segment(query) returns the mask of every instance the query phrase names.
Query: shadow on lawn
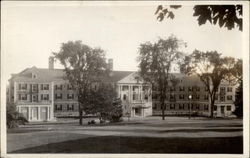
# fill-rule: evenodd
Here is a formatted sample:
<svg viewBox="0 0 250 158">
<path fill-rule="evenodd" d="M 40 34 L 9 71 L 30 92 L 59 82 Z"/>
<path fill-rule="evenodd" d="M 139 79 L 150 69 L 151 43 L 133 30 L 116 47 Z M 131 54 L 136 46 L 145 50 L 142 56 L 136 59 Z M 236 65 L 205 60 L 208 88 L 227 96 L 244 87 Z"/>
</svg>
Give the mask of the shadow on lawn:
<svg viewBox="0 0 250 158">
<path fill-rule="evenodd" d="M 213 138 L 160 138 L 138 137 L 130 137 L 108 136 L 104 136 L 100 137 L 94 137 L 82 139 L 68 141 L 57 143 L 53 143 L 49 144 L 15 151 L 10 153 L 205 153 L 210 153 L 239 154 L 243 152 L 243 137 L 239 137 Z"/>
<path fill-rule="evenodd" d="M 181 129 L 171 130 L 167 130 L 157 131 L 160 133 L 181 133 L 179 132 L 184 133 L 182 132 L 190 133 L 205 132 L 231 132 L 244 131 L 241 129 L 213 129 L 210 128 L 206 129 Z"/>
</svg>

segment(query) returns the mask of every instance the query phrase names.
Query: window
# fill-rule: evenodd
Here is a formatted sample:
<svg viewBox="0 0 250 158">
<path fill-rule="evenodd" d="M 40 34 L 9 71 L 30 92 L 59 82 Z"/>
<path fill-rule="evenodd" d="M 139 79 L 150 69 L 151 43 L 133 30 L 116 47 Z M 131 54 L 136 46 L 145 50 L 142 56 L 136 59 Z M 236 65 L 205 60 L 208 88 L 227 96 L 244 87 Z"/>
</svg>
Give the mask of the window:
<svg viewBox="0 0 250 158">
<path fill-rule="evenodd" d="M 133 86 L 133 91 L 138 91 L 139 89 L 139 87 L 137 86 Z"/>
<path fill-rule="evenodd" d="M 133 100 L 139 100 L 139 95 L 135 93 L 133 93 Z"/>
<path fill-rule="evenodd" d="M 215 100 L 218 100 L 218 94 L 215 94 Z"/>
<path fill-rule="evenodd" d="M 38 90 L 38 85 L 37 84 L 33 84 L 32 87 L 32 91 L 35 92 Z"/>
<path fill-rule="evenodd" d="M 146 93 L 144 96 L 144 100 L 148 100 L 148 95 Z"/>
<path fill-rule="evenodd" d="M 227 92 L 232 92 L 232 87 L 227 87 Z"/>
<path fill-rule="evenodd" d="M 227 111 L 231 111 L 231 106 L 227 106 Z"/>
<path fill-rule="evenodd" d="M 95 83 L 94 88 L 95 92 L 97 89 L 97 85 Z"/>
<path fill-rule="evenodd" d="M 170 104 L 170 109 L 175 109 L 175 104 Z"/>
<path fill-rule="evenodd" d="M 179 91 L 185 91 L 185 87 L 179 87 Z"/>
<path fill-rule="evenodd" d="M 175 91 L 175 87 L 170 87 L 170 91 Z"/>
<path fill-rule="evenodd" d="M 122 86 L 122 91 L 126 91 L 130 88 L 128 86 Z"/>
<path fill-rule="evenodd" d="M 37 77 L 37 75 L 36 74 L 32 74 L 32 78 L 36 79 Z"/>
<path fill-rule="evenodd" d="M 62 105 L 61 104 L 59 105 L 55 104 L 56 110 L 59 110 L 57 111 L 62 110 Z"/>
<path fill-rule="evenodd" d="M 19 94 L 19 100 L 26 101 L 27 99 L 27 94 Z"/>
<path fill-rule="evenodd" d="M 206 104 L 204 104 L 204 107 L 205 111 L 208 111 L 208 105 Z"/>
<path fill-rule="evenodd" d="M 180 94 L 179 97 L 179 99 L 184 99 L 184 94 Z"/>
<path fill-rule="evenodd" d="M 200 91 L 200 87 L 196 87 L 196 91 Z"/>
<path fill-rule="evenodd" d="M 192 91 L 192 87 L 188 87 L 188 91 Z"/>
<path fill-rule="evenodd" d="M 209 96 L 208 98 L 208 95 L 204 95 L 204 100 L 208 100 Z"/>
<path fill-rule="evenodd" d="M 74 94 L 67 94 L 67 99 L 74 99 Z M 62 98 L 61 97 L 61 99 L 62 99 Z"/>
<path fill-rule="evenodd" d="M 74 88 L 69 84 L 68 83 L 67 88 L 68 90 L 72 90 Z M 62 87 L 61 86 L 61 88 L 62 88 Z"/>
<path fill-rule="evenodd" d="M 220 101 L 223 102 L 225 101 L 225 96 L 223 95 L 220 96 Z"/>
<path fill-rule="evenodd" d="M 152 98 L 153 100 L 157 100 L 158 99 L 158 95 L 154 93 L 153 92 Z"/>
<path fill-rule="evenodd" d="M 220 87 L 220 92 L 225 92 L 225 87 Z"/>
<path fill-rule="evenodd" d="M 126 94 L 123 95 L 123 100 L 126 100 Z"/>
<path fill-rule="evenodd" d="M 41 94 L 41 100 L 49 100 L 49 94 Z"/>
<path fill-rule="evenodd" d="M 153 109 L 156 110 L 157 104 L 153 104 Z"/>
<path fill-rule="evenodd" d="M 200 109 L 200 105 L 198 103 L 196 106 L 196 110 L 199 110 Z"/>
<path fill-rule="evenodd" d="M 27 84 L 21 84 L 20 82 L 19 86 L 19 90 L 27 90 Z"/>
<path fill-rule="evenodd" d="M 183 104 L 179 104 L 179 109 L 184 109 L 184 105 Z"/>
<path fill-rule="evenodd" d="M 175 95 L 174 94 L 170 94 L 170 100 L 174 100 L 175 99 Z"/>
<path fill-rule="evenodd" d="M 199 100 L 200 99 L 200 95 L 196 95 L 196 99 Z"/>
<path fill-rule="evenodd" d="M 45 89 L 43 90 L 49 90 L 49 84 L 45 84 L 43 88 Z"/>
<path fill-rule="evenodd" d="M 33 95 L 32 100 L 34 102 L 38 102 L 38 96 L 37 95 Z"/>
<path fill-rule="evenodd" d="M 191 109 L 194 110 L 196 105 L 195 104 L 191 104 Z"/>
<path fill-rule="evenodd" d="M 63 85 L 55 85 L 55 90 L 62 90 L 63 89 Z"/>
<path fill-rule="evenodd" d="M 232 100 L 232 95 L 228 95 L 227 98 L 227 100 Z"/>
<path fill-rule="evenodd" d="M 55 95 L 55 99 L 62 99 L 62 94 L 60 93 L 61 94 L 56 93 Z"/>
<path fill-rule="evenodd" d="M 74 105 L 73 104 L 69 105 L 68 103 L 67 108 L 67 110 L 74 110 Z"/>
<path fill-rule="evenodd" d="M 49 84 L 41 84 L 41 90 L 49 90 Z"/>
</svg>

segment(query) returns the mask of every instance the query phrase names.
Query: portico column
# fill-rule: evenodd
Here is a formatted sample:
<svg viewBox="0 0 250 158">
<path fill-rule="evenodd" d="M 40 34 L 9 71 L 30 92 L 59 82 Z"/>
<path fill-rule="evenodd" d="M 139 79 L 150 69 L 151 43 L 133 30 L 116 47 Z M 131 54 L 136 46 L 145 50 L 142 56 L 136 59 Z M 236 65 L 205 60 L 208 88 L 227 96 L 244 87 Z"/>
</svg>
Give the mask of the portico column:
<svg viewBox="0 0 250 158">
<path fill-rule="evenodd" d="M 18 97 L 17 94 L 17 82 L 14 82 L 14 104 L 16 102 Z M 11 87 L 10 88 L 11 90 Z"/>
<path fill-rule="evenodd" d="M 49 120 L 50 116 L 49 118 L 50 113 L 49 106 L 47 106 L 47 120 Z"/>
<path fill-rule="evenodd" d="M 50 115 L 51 116 L 50 119 L 53 120 L 54 118 L 54 82 L 52 82 L 51 85 L 51 102 Z"/>
<path fill-rule="evenodd" d="M 122 95 L 121 91 L 122 89 L 120 84 L 119 87 L 119 95 L 122 100 L 122 96 L 121 93 Z"/>
<path fill-rule="evenodd" d="M 140 99 L 142 102 L 142 86 L 139 86 L 139 93 Z"/>
<path fill-rule="evenodd" d="M 132 97 L 133 93 L 133 89 L 131 85 L 129 87 L 129 94 L 130 102 L 132 102 L 133 98 Z"/>
<path fill-rule="evenodd" d="M 31 109 L 29 105 L 28 108 L 28 121 L 30 121 L 32 117 L 31 113 Z"/>
<path fill-rule="evenodd" d="M 38 120 L 40 120 L 40 106 L 38 106 Z"/>
</svg>

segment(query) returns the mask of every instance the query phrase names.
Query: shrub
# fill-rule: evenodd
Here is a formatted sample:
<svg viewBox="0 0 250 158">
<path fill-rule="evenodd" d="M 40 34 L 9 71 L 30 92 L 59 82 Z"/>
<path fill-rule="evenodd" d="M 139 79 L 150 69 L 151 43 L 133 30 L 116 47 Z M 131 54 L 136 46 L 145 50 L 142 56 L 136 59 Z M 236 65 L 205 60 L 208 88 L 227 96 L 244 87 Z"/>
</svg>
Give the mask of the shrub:
<svg viewBox="0 0 250 158">
<path fill-rule="evenodd" d="M 121 119 L 123 115 L 122 114 L 122 105 L 120 104 L 120 100 L 116 100 L 113 104 L 111 111 L 110 110 L 108 120 L 111 122 L 119 122 L 123 120 Z"/>
<path fill-rule="evenodd" d="M 21 125 L 19 124 L 24 125 L 26 123 L 28 123 L 28 120 L 21 114 L 16 111 L 16 107 L 13 105 L 7 105 L 7 114 L 6 118 L 7 116 L 6 120 L 7 118 L 6 125 L 7 123 L 7 128 L 15 128 L 19 126 L 17 125 Z"/>
</svg>

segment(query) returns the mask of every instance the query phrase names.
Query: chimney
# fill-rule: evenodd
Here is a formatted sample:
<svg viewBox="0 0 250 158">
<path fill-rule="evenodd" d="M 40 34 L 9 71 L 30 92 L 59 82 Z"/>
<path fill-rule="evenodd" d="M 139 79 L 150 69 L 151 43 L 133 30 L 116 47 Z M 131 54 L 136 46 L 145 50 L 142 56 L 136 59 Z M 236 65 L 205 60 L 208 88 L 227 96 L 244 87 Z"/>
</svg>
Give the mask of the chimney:
<svg viewBox="0 0 250 158">
<path fill-rule="evenodd" d="M 49 69 L 54 69 L 54 57 L 50 56 L 49 59 Z"/>
<path fill-rule="evenodd" d="M 109 58 L 111 59 L 108 59 L 108 67 L 110 71 L 113 71 L 113 59 Z"/>
</svg>

